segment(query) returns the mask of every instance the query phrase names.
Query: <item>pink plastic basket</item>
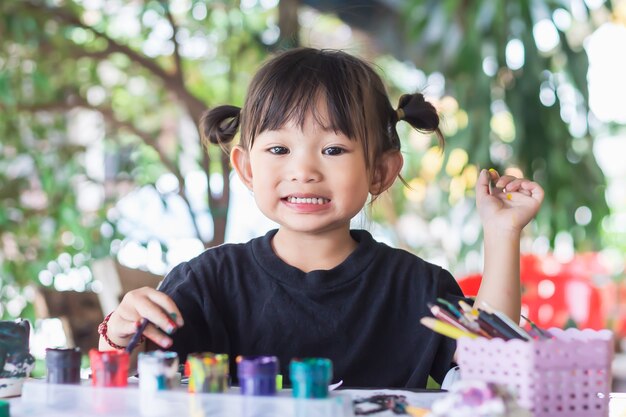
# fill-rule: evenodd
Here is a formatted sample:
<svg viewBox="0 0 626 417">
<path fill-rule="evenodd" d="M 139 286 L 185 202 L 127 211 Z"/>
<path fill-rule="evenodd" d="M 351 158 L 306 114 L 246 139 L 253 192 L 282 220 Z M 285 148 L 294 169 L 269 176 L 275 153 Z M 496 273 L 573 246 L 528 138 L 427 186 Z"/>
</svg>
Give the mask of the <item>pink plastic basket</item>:
<svg viewBox="0 0 626 417">
<path fill-rule="evenodd" d="M 479 338 L 475 339 L 461 338 L 458 342 L 458 359 L 462 379 L 475 379 L 503 384 L 507 386 L 517 394 L 519 405 L 529 410 L 534 417 L 604 417 L 608 416 L 608 403 L 611 384 L 611 363 L 613 355 L 613 336 L 611 331 L 607 330 L 602 331 L 569 329 L 564 331 L 559 329 L 549 329 L 556 339 L 527 342 L 519 340 L 509 340 Z"/>
</svg>

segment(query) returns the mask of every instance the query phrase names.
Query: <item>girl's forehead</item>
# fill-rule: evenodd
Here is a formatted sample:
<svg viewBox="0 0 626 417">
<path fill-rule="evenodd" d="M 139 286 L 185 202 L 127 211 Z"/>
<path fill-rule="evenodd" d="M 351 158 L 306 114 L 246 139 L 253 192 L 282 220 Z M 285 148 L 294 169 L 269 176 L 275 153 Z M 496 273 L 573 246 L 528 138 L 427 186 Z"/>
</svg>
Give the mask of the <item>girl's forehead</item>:
<svg viewBox="0 0 626 417">
<path fill-rule="evenodd" d="M 306 109 L 303 113 L 294 110 L 281 124 L 277 124 L 274 128 L 263 129 L 258 132 L 259 135 L 267 131 L 296 130 L 301 132 L 310 131 L 330 133 L 341 134 L 346 134 L 338 129 L 339 123 L 333 119 L 328 110 L 328 106 L 324 100 L 318 100 L 315 104 Z"/>
<path fill-rule="evenodd" d="M 332 127 L 332 124 L 318 121 L 312 114 L 306 116 L 302 125 L 298 120 L 292 119 L 286 120 L 284 124 L 273 129 L 267 129 L 263 131 L 259 131 L 256 138 L 265 138 L 270 136 L 283 134 L 290 135 L 295 133 L 303 137 L 315 137 L 324 138 L 340 136 L 349 139 L 344 133 Z"/>
</svg>

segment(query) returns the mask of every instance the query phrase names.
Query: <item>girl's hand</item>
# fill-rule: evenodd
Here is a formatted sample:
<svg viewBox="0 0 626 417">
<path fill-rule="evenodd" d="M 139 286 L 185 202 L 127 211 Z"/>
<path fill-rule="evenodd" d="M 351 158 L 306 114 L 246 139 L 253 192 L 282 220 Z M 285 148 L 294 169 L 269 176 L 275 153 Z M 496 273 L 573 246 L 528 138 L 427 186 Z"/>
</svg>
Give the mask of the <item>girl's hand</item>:
<svg viewBox="0 0 626 417">
<path fill-rule="evenodd" d="M 497 171 L 483 169 L 479 175 L 476 187 L 476 201 L 481 220 L 484 228 L 493 228 L 503 231 L 520 232 L 537 213 L 544 198 L 544 191 L 540 185 L 530 180 L 507 175 L 500 177 Z"/>
<path fill-rule="evenodd" d="M 145 337 L 150 339 L 162 348 L 168 348 L 172 343 L 172 339 L 168 336 L 184 324 L 181 313 L 172 299 L 164 293 L 150 287 L 145 287 L 127 292 L 117 309 L 113 312 L 108 322 L 107 336 L 113 342 L 121 346 L 127 346 L 135 332 L 140 321 L 144 318 L 150 322 L 143 333 Z"/>
</svg>

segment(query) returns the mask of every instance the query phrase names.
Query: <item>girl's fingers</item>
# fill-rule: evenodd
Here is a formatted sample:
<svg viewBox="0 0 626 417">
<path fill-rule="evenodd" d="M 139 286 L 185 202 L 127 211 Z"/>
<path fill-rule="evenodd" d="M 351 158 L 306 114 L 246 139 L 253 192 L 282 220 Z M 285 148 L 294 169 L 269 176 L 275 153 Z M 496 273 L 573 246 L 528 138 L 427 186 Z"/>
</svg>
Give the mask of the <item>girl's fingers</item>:
<svg viewBox="0 0 626 417">
<path fill-rule="evenodd" d="M 113 329 L 115 329 L 115 333 L 114 337 L 122 339 L 126 339 L 131 337 L 135 333 L 136 329 L 136 323 L 140 320 L 140 316 L 136 313 L 129 316 L 125 316 L 123 311 L 119 311 L 119 308 L 111 317 L 109 321 L 108 332 L 110 338 Z"/>
<path fill-rule="evenodd" d="M 489 183 L 489 193 L 492 194 L 497 194 L 502 192 L 502 186 L 498 186 L 497 182 L 498 183 L 500 179 L 500 175 L 499 174 L 495 169 L 492 168 L 487 171 L 488 175 Z"/>
<path fill-rule="evenodd" d="M 500 177 L 499 173 L 494 169 L 492 168 L 491 167 L 488 171 L 489 177 L 493 182 L 498 181 L 498 180 Z"/>
<path fill-rule="evenodd" d="M 543 201 L 544 195 L 544 191 L 542 187 L 537 183 L 535 182 L 529 181 L 527 182 L 522 184 L 522 188 L 527 191 L 530 192 L 530 196 L 536 200 L 540 203 Z"/>
<path fill-rule="evenodd" d="M 148 324 L 144 330 L 143 335 L 154 342 L 158 345 L 163 348 L 169 348 L 172 344 L 172 339 L 165 334 L 160 330 L 152 324 Z"/>
<path fill-rule="evenodd" d="M 162 292 L 154 290 L 147 293 L 147 297 L 152 301 L 158 305 L 168 314 L 170 319 L 174 321 L 178 327 L 184 326 L 182 315 L 174 302 L 169 296 Z"/>
<path fill-rule="evenodd" d="M 155 325 L 167 333 L 172 334 L 177 329 L 177 325 L 167 313 L 158 305 L 153 302 L 147 297 L 143 303 L 139 303 L 136 307 L 140 316 L 147 319 L 151 323 Z"/>
<path fill-rule="evenodd" d="M 520 179 L 516 177 L 508 175 L 505 175 L 501 177 L 495 182 L 495 187 L 501 189 L 507 188 L 507 189 L 512 186 L 515 186 L 515 183 L 522 181 L 524 181 L 524 179 Z"/>
<path fill-rule="evenodd" d="M 480 201 L 482 197 L 486 196 L 490 194 L 490 184 L 491 178 L 489 172 L 484 168 L 479 175 L 476 183 L 476 187 L 477 201 Z"/>
</svg>

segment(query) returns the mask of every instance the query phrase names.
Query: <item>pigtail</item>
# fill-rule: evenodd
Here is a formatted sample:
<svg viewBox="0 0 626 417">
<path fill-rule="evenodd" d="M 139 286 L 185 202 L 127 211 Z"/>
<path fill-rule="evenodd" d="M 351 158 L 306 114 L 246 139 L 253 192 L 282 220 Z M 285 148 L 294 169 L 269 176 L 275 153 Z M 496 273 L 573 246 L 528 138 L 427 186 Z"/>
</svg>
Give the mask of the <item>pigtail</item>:
<svg viewBox="0 0 626 417">
<path fill-rule="evenodd" d="M 439 126 L 440 119 L 435 108 L 430 102 L 426 101 L 421 93 L 402 95 L 399 100 L 398 108 L 396 111 L 397 120 L 403 120 L 407 122 L 418 131 L 430 133 L 435 133 L 438 138 L 440 147 L 443 148 L 445 144 L 444 138 Z"/>
<path fill-rule="evenodd" d="M 221 105 L 205 112 L 201 118 L 200 123 L 200 128 L 203 144 L 208 148 L 209 144 L 216 144 L 223 147 L 233 140 L 239 128 L 240 120 L 241 108 L 229 105 Z"/>
</svg>

